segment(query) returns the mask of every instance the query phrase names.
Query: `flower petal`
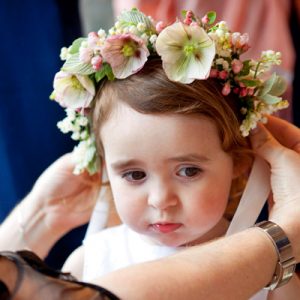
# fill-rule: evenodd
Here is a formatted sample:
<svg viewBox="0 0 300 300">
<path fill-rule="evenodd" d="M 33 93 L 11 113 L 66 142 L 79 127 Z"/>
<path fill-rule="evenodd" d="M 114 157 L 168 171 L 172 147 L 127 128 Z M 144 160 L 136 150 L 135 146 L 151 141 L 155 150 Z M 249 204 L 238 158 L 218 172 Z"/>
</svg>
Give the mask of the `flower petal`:
<svg viewBox="0 0 300 300">
<path fill-rule="evenodd" d="M 156 42 L 156 48 L 157 52 L 161 57 L 163 63 L 163 67 L 167 75 L 170 80 L 178 81 L 184 83 L 190 83 L 196 79 L 204 79 L 208 78 L 214 57 L 215 57 L 215 47 L 214 43 L 207 34 L 204 29 L 198 26 L 189 26 L 179 22 L 165 28 L 159 35 Z"/>
<path fill-rule="evenodd" d="M 105 61 L 109 63 L 116 78 L 121 79 L 125 78 L 135 73 L 141 69 L 144 65 L 150 53 L 145 44 L 144 40 L 132 34 L 124 34 L 122 35 L 114 35 L 107 39 L 102 50 L 102 55 Z M 123 48 L 129 45 L 128 49 L 132 51 L 132 55 L 130 51 L 129 52 L 130 54 L 125 54 Z"/>
</svg>

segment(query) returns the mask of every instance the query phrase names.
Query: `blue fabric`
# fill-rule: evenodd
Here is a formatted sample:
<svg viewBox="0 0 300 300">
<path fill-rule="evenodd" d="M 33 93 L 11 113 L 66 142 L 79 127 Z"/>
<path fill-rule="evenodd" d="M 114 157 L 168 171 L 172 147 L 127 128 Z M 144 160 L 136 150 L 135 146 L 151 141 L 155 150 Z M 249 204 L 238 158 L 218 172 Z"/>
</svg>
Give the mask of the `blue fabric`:
<svg viewBox="0 0 300 300">
<path fill-rule="evenodd" d="M 1 39 L 0 54 L 0 221 L 2 221 L 19 200 L 23 198 L 31 189 L 33 184 L 42 171 L 58 157 L 72 149 L 71 139 L 62 134 L 56 127 L 56 122 L 64 117 L 64 110 L 56 103 L 49 100 L 49 96 L 52 91 L 52 83 L 54 74 L 58 71 L 62 63 L 59 58 L 60 48 L 64 46 L 68 46 L 71 41 L 80 35 L 77 1 L 73 0 L 64 0 L 60 1 L 50 0 L 28 0 L 24 1 L 10 0 L 0 0 L 0 35 Z"/>
<path fill-rule="evenodd" d="M 63 43 L 58 8 L 55 2 L 51 0 L 37 1 L 30 0 L 26 1 L 1 1 L 0 8 L 0 33 L 1 38 L 0 57 L 1 64 L 0 79 L 0 166 L 1 171 L 0 194 L 1 207 L 0 212 L 0 218 L 3 219 L 15 204 L 16 201 L 24 197 L 30 190 L 36 178 L 46 167 L 60 155 L 72 148 L 67 138 L 62 135 L 56 127 L 56 122 L 63 117 L 64 112 L 58 105 L 48 99 L 52 89 L 52 77 L 61 65 L 58 55 Z"/>
</svg>

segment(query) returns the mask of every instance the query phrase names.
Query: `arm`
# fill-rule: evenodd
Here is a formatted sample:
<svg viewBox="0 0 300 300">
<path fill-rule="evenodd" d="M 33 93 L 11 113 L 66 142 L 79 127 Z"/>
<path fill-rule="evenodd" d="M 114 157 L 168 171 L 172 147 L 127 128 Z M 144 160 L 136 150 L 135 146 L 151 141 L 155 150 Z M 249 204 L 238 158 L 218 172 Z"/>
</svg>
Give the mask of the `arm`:
<svg viewBox="0 0 300 300">
<path fill-rule="evenodd" d="M 257 229 L 253 228 L 246 231 L 200 246 L 192 247 L 173 256 L 161 260 L 127 268 L 98 279 L 93 282 L 112 291 L 122 299 L 158 299 L 162 300 L 166 299 L 248 299 L 256 292 L 266 285 L 272 276 L 277 257 L 273 245 L 264 234 Z"/>
<path fill-rule="evenodd" d="M 99 191 L 100 185 L 100 181 L 99 174 L 91 176 L 85 173 L 78 176 L 73 174 L 74 163 L 73 163 L 72 154 L 66 154 L 55 162 L 40 176 L 29 195 L 18 205 L 0 227 L 0 250 L 16 250 L 29 248 L 36 252 L 40 257 L 44 258 L 55 242 L 70 230 L 87 222 L 89 219 Z"/>
<path fill-rule="evenodd" d="M 277 141 L 278 141 L 287 147 L 299 153 L 300 153 L 300 146 L 299 129 L 295 126 L 292 125 L 285 121 L 269 115 L 269 122 L 264 126 L 276 137 Z M 299 273 L 293 277 L 291 281 L 286 285 L 269 293 L 268 300 L 276 300 L 287 299 L 291 300 L 295 299 L 295 300 L 299 299 L 300 291 L 300 282 Z M 290 180 L 297 180 L 297 176 L 295 173 Z M 276 194 L 280 197 L 280 195 L 279 190 Z M 274 183 L 274 185 L 279 186 L 278 183 Z M 288 140 L 287 137 L 291 137 Z M 270 205 L 274 205 L 271 202 Z M 284 197 L 284 195 L 281 196 Z M 293 207 L 296 208 L 296 206 Z"/>
<path fill-rule="evenodd" d="M 70 273 L 74 276 L 79 280 L 82 280 L 83 273 L 84 253 L 84 246 L 80 246 L 70 254 L 63 266 L 62 271 L 65 272 Z"/>
<path fill-rule="evenodd" d="M 134 266 L 98 279 L 95 282 L 113 291 L 123 299 L 224 299 L 224 294 L 226 299 L 247 299 L 269 283 L 275 268 L 277 257 L 274 247 L 268 237 L 258 229 L 252 228 L 235 235 L 217 240 L 201 246 L 196 246 L 173 256 L 159 261 Z M 300 130 L 287 123 L 283 123 L 286 127 L 285 134 L 276 133 L 281 121 L 276 118 L 271 118 L 268 127 L 281 144 L 271 136 L 269 132 L 261 126 L 252 137 L 253 147 L 257 153 L 267 160 L 271 164 L 272 172 L 271 179 L 273 194 L 273 202 L 270 207 L 270 220 L 280 225 L 291 241 L 296 261 L 300 261 L 300 203 L 300 190 L 298 181 L 300 177 L 300 155 L 282 146 L 286 146 L 295 149 L 299 146 L 300 136 Z M 289 284 L 272 293 L 273 299 L 295 299 L 298 294 L 299 281 L 295 275 Z M 291 298 L 286 298 L 287 294 Z"/>
</svg>

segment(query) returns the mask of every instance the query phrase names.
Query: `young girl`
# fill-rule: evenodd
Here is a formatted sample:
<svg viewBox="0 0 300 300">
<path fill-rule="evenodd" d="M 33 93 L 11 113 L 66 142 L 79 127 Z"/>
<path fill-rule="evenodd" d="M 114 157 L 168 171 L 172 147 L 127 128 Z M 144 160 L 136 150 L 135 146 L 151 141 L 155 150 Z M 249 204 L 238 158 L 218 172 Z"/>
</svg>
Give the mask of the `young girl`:
<svg viewBox="0 0 300 300">
<path fill-rule="evenodd" d="M 136 10 L 122 14 L 108 37 L 101 31 L 89 35 L 88 39 L 75 41 L 71 47 L 63 53 L 66 62 L 55 78 L 53 98 L 66 107 L 68 116 L 59 126 L 64 132 L 73 131 L 72 137 L 81 141 L 76 151 L 81 159 L 74 172 L 81 172 L 86 169 L 93 174 L 100 166 L 106 170 L 118 214 L 123 224 L 119 226 L 106 229 L 87 238 L 83 246 L 71 255 L 64 268 L 83 280 L 89 281 L 104 274 L 129 265 L 166 256 L 185 248 L 217 238 L 225 234 L 237 205 L 236 198 L 242 194 L 244 178 L 251 164 L 253 156 L 246 136 L 259 120 L 263 120 L 263 113 L 270 113 L 287 105 L 279 96 L 285 88 L 282 80 L 276 75 L 265 81 L 259 77 L 267 66 L 279 62 L 278 54 L 272 52 L 264 53 L 258 62 L 249 60 L 241 61 L 239 56 L 249 48 L 247 36 L 229 32 L 224 22 L 213 25 L 214 14 L 210 12 L 200 20 L 191 12 L 186 12 L 184 21 L 166 27 L 160 22 L 154 26 L 151 20 Z M 94 141 L 97 145 L 97 154 Z"/>
</svg>

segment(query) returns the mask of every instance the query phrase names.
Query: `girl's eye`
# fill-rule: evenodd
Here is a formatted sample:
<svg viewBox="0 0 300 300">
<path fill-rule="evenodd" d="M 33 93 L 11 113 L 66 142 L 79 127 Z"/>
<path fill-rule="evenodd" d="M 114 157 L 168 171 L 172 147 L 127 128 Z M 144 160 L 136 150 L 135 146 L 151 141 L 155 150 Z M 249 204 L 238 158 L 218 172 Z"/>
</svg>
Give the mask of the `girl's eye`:
<svg viewBox="0 0 300 300">
<path fill-rule="evenodd" d="M 124 173 L 122 176 L 122 178 L 124 178 L 129 181 L 139 181 L 143 180 L 146 176 L 146 173 L 142 171 L 131 171 Z"/>
<path fill-rule="evenodd" d="M 178 172 L 177 175 L 184 177 L 191 177 L 189 178 L 196 177 L 201 172 L 201 171 L 202 170 L 197 167 L 183 167 L 185 168 L 181 168 Z"/>
</svg>

